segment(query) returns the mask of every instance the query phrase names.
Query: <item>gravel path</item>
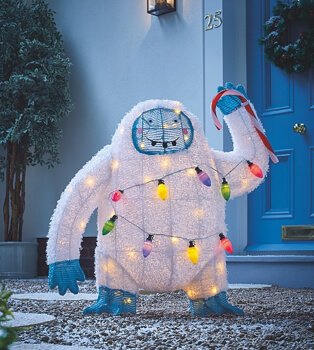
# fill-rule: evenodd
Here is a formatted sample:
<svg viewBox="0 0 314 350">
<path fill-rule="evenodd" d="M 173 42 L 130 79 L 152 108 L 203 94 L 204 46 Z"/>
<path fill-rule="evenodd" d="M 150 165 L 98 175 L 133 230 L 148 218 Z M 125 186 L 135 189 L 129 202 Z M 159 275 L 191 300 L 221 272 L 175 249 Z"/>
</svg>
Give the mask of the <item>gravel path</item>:
<svg viewBox="0 0 314 350">
<path fill-rule="evenodd" d="M 273 287 L 261 289 L 230 289 L 228 293 L 230 302 L 243 308 L 246 314 L 243 318 L 230 315 L 216 316 L 205 318 L 192 318 L 188 311 L 188 300 L 183 292 L 142 295 L 139 298 L 137 315 L 126 317 L 104 315 L 82 316 L 82 310 L 92 302 L 84 300 L 65 301 L 24 300 L 10 299 L 10 307 L 17 312 L 45 313 L 55 316 L 56 320 L 48 323 L 35 326 L 19 334 L 19 341 L 27 343 L 44 343 L 66 345 L 72 345 L 74 350 L 80 346 L 92 347 L 98 349 L 155 349 L 159 350 L 194 349 L 244 349 L 257 349 L 314 350 L 314 289 L 289 289 Z M 6 280 L 6 287 L 14 293 L 43 292 L 48 292 L 47 281 L 43 280 Z M 87 281 L 80 284 L 80 293 L 95 293 L 94 281 Z"/>
</svg>

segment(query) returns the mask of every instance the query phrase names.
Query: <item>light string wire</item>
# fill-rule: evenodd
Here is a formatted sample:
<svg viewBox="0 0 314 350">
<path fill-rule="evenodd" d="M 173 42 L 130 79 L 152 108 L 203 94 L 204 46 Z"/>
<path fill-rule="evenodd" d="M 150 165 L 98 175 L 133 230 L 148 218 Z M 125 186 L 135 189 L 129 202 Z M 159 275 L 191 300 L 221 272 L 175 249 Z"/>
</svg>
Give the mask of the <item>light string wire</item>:
<svg viewBox="0 0 314 350">
<path fill-rule="evenodd" d="M 198 238 L 187 238 L 182 236 L 176 235 L 159 234 L 151 233 L 142 229 L 142 228 L 125 217 L 121 215 L 118 216 L 118 217 L 123 219 L 129 223 L 134 226 L 148 235 L 155 236 L 161 236 L 171 238 L 176 238 L 184 240 L 188 242 L 193 241 L 195 241 L 207 239 L 220 234 L 222 232 L 212 234 L 204 237 Z"/>
<path fill-rule="evenodd" d="M 151 233 L 145 230 L 141 227 L 128 219 L 122 215 L 116 212 L 115 207 L 112 203 L 111 199 L 111 195 L 118 190 L 114 190 L 108 194 L 108 198 L 110 202 L 112 207 L 114 210 L 116 215 L 135 227 L 147 235 L 157 236 L 161 236 L 171 238 L 177 238 L 188 242 L 208 239 L 218 235 L 222 232 L 212 234 L 204 237 L 191 238 L 187 238 L 182 236 L 176 235 L 159 234 Z M 144 183 L 132 185 L 123 189 L 117 189 L 120 191 L 125 191 L 136 187 L 140 187 L 156 181 L 161 180 L 178 173 L 188 170 L 197 168 L 196 166 L 192 166 L 181 169 L 175 171 L 167 174 L 161 177 L 150 180 Z M 245 161 L 244 158 L 234 166 L 229 172 L 224 175 L 216 169 L 212 167 L 207 165 L 212 170 L 217 172 L 220 176 L 224 178 L 236 169 L 241 163 Z"/>
<path fill-rule="evenodd" d="M 162 180 L 168 177 L 181 172 L 192 169 L 194 169 L 198 166 L 190 166 L 192 167 L 188 167 L 181 169 L 175 171 L 167 174 L 161 177 L 156 178 L 143 183 L 137 184 L 127 187 L 123 189 L 118 189 L 119 190 L 124 192 L 124 191 L 137 187 L 144 186 L 150 183 L 155 182 L 159 180 Z M 218 170 L 219 169 L 214 168 L 209 165 L 206 165 L 207 167 L 216 172 L 223 178 L 227 177 L 231 173 L 242 163 L 246 161 L 244 158 L 241 160 L 227 173 L 225 175 Z M 109 193 L 108 198 L 114 193 L 114 192 L 118 190 L 116 189 Z M 200 166 L 204 165 L 205 164 L 200 164 Z"/>
</svg>

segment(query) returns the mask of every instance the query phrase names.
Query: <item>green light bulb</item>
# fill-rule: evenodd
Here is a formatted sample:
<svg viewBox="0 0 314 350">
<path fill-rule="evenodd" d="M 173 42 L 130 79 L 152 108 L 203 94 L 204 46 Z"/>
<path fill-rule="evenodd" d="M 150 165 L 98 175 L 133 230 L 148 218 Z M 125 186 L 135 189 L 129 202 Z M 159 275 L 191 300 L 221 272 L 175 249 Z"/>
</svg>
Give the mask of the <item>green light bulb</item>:
<svg viewBox="0 0 314 350">
<path fill-rule="evenodd" d="M 115 225 L 115 221 L 116 221 L 118 217 L 115 215 L 114 215 L 107 221 L 106 221 L 103 227 L 102 232 L 103 235 L 107 235 L 109 233 L 114 229 Z"/>
<path fill-rule="evenodd" d="M 226 201 L 229 200 L 231 193 L 230 187 L 228 183 L 224 177 L 222 183 L 221 187 L 221 191 L 222 195 Z"/>
</svg>

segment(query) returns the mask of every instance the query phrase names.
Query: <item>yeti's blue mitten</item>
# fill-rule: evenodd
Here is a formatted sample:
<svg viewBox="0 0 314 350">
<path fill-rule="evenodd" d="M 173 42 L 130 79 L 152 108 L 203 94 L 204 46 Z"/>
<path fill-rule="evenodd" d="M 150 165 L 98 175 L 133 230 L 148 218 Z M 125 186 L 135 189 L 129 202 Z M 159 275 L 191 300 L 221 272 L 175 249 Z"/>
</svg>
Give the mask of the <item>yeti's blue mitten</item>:
<svg viewBox="0 0 314 350">
<path fill-rule="evenodd" d="M 49 270 L 48 283 L 51 290 L 57 286 L 58 286 L 58 290 L 60 295 L 64 295 L 68 288 L 72 293 L 77 294 L 79 290 L 77 283 L 77 281 L 85 281 L 85 276 L 83 270 L 82 270 L 78 259 L 76 260 L 67 260 L 53 263 L 49 265 Z"/>
<path fill-rule="evenodd" d="M 217 106 L 220 110 L 223 115 L 227 115 L 231 113 L 235 110 L 241 107 L 241 102 L 239 98 L 235 96 L 224 96 L 218 101 Z M 221 86 L 218 87 L 218 92 L 219 92 L 225 89 L 230 89 L 239 91 L 242 94 L 247 98 L 247 95 L 245 90 L 243 86 L 241 85 L 234 86 L 234 84 L 227 82 L 225 85 L 225 87 Z"/>
</svg>

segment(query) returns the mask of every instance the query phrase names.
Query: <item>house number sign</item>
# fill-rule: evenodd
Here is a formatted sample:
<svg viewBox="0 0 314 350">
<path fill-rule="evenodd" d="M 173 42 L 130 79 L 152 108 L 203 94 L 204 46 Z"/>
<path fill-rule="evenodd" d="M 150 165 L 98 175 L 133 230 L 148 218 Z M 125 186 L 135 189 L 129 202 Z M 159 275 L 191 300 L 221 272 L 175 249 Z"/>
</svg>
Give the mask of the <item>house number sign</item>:
<svg viewBox="0 0 314 350">
<path fill-rule="evenodd" d="M 205 16 L 204 18 L 206 22 L 205 31 L 211 30 L 215 28 L 219 28 L 222 24 L 222 19 L 221 14 L 222 16 L 222 10 L 218 10 L 213 14 L 210 13 Z"/>
</svg>

